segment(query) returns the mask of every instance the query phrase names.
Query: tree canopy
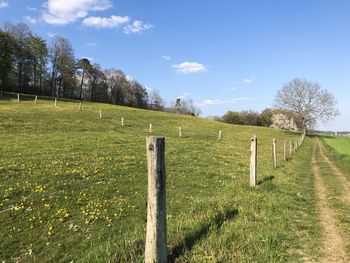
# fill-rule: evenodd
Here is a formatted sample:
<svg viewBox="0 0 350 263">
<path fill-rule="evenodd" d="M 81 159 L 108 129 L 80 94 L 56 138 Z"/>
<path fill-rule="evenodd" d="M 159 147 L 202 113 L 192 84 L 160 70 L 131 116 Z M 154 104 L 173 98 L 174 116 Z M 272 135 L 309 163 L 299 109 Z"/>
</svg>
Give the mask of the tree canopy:
<svg viewBox="0 0 350 263">
<path fill-rule="evenodd" d="M 294 79 L 288 83 L 280 90 L 278 92 L 275 99 L 275 107 L 294 113 L 300 119 L 302 131 L 306 132 L 307 128 L 315 124 L 317 120 L 325 122 L 334 119 L 339 113 L 336 107 L 336 101 L 333 95 L 325 89 L 322 89 L 318 83 L 302 79 Z"/>
</svg>

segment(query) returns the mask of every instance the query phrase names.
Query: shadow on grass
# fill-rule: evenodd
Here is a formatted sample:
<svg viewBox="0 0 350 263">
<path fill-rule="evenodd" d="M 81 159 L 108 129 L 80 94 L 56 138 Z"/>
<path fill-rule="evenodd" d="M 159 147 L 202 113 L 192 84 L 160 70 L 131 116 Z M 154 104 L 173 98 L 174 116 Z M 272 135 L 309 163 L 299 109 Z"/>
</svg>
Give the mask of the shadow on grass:
<svg viewBox="0 0 350 263">
<path fill-rule="evenodd" d="M 232 219 L 238 215 L 238 209 L 228 209 L 223 212 L 220 212 L 201 225 L 200 227 L 192 231 L 178 244 L 169 251 L 168 258 L 168 263 L 174 263 L 177 258 L 184 254 L 185 250 L 191 250 L 195 244 L 197 242 L 204 238 L 208 234 L 209 230 L 214 228 L 219 229 L 225 221 Z"/>
<path fill-rule="evenodd" d="M 272 176 L 266 176 L 268 177 L 264 177 L 262 180 L 258 181 L 258 183 L 256 184 L 260 185 L 266 182 L 271 181 L 276 177 Z"/>
</svg>

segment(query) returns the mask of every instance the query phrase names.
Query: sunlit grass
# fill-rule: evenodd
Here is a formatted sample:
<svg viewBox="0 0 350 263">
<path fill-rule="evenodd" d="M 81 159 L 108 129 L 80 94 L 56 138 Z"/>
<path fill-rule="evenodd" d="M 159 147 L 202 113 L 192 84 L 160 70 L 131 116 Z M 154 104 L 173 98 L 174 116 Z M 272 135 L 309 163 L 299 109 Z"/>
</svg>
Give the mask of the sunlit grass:
<svg viewBox="0 0 350 263">
<path fill-rule="evenodd" d="M 169 260 L 173 262 L 228 262 L 238 260 L 245 262 L 282 262 L 301 259 L 303 250 L 317 257 L 317 231 L 312 178 L 309 171 L 311 147 L 308 142 L 288 164 L 283 164 L 283 140 L 294 139 L 300 135 L 267 128 L 229 125 L 194 117 L 128 108 L 104 104 L 84 103 L 83 110 L 79 112 L 79 102 L 59 100 L 56 109 L 53 100 L 40 98 L 35 105 L 32 97 L 22 97 L 19 104 L 14 96 L 0 99 L 0 260 L 16 260 L 30 262 L 142 262 L 145 236 L 147 176 L 145 139 L 148 135 L 148 126 L 152 123 L 154 135 L 166 136 L 167 207 Z M 258 136 L 259 151 L 258 177 L 261 182 L 256 190 L 248 187 L 250 136 Z M 273 171 L 271 151 L 273 137 L 277 139 L 279 168 Z M 217 139 L 218 131 L 222 129 L 222 141 Z M 182 139 L 178 135 L 178 126 L 182 126 Z M 103 118 L 98 118 L 101 107 Z M 120 125 L 123 116 L 125 126 Z"/>
</svg>

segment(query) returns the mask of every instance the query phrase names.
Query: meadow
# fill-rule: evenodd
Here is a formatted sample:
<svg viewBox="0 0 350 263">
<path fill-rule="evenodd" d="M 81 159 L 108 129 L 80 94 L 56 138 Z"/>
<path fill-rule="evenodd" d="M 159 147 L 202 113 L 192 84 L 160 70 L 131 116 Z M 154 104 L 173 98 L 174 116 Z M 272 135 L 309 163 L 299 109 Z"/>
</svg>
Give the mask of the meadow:
<svg viewBox="0 0 350 263">
<path fill-rule="evenodd" d="M 167 209 L 169 262 L 300 262 L 306 253 L 310 259 L 317 259 L 320 252 L 318 247 L 319 235 L 310 160 L 312 147 L 311 140 L 306 138 L 305 143 L 289 162 L 283 163 L 283 140 L 296 140 L 300 134 L 259 127 L 230 125 L 195 117 L 95 103 L 84 102 L 82 112 L 77 101 L 59 100 L 56 108 L 52 99 L 40 97 L 35 105 L 33 96 L 21 96 L 21 102 L 17 103 L 15 94 L 6 94 L 0 101 L 0 260 L 10 262 L 143 262 L 146 217 L 147 181 L 146 140 L 149 124 L 153 126 L 152 134 L 166 137 Z M 249 154 L 250 138 L 255 134 L 258 138 L 258 187 L 252 190 L 249 186 Z M 278 169 L 272 169 L 272 138 L 277 138 L 278 156 Z M 178 129 L 182 126 L 182 138 L 178 137 Z M 222 130 L 222 139 L 218 140 L 218 130 Z M 98 117 L 101 108 L 102 118 Z M 124 126 L 120 125 L 123 116 Z"/>
<path fill-rule="evenodd" d="M 348 137 L 334 137 L 328 136 L 330 137 L 324 137 L 324 141 L 333 148 L 339 153 L 341 154 L 350 156 L 350 138 Z"/>
</svg>

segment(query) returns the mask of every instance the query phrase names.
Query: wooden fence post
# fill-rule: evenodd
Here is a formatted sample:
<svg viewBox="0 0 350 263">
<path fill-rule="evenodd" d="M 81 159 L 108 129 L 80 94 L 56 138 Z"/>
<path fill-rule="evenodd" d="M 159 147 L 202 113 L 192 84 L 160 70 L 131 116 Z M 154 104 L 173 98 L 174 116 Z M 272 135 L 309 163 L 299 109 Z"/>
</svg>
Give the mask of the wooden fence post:
<svg viewBox="0 0 350 263">
<path fill-rule="evenodd" d="M 20 94 L 18 92 L 17 97 L 17 101 L 19 104 L 20 100 Z"/>
<path fill-rule="evenodd" d="M 256 187 L 257 179 L 257 139 L 255 135 L 251 138 L 251 145 L 250 150 L 251 154 L 250 163 L 250 187 Z"/>
<path fill-rule="evenodd" d="M 152 124 L 150 122 L 149 128 L 149 132 L 151 135 L 152 131 Z"/>
<path fill-rule="evenodd" d="M 182 128 L 181 127 L 177 128 L 179 129 L 179 137 L 182 137 Z"/>
<path fill-rule="evenodd" d="M 222 131 L 220 130 L 218 134 L 218 140 L 221 140 Z"/>
<path fill-rule="evenodd" d="M 57 98 L 55 98 L 54 103 L 55 108 L 57 108 Z"/>
<path fill-rule="evenodd" d="M 148 187 L 147 210 L 147 227 L 146 232 L 145 255 L 145 263 L 167 263 L 167 235 L 166 212 L 166 184 L 165 161 L 164 155 L 165 149 L 165 137 L 157 137 L 151 136 L 146 139 L 148 171 Z"/>
<path fill-rule="evenodd" d="M 82 111 L 83 105 L 82 106 L 83 103 L 81 99 L 79 106 L 79 110 Z"/>
<path fill-rule="evenodd" d="M 34 104 L 37 104 L 37 96 L 35 96 Z"/>
<path fill-rule="evenodd" d="M 277 168 L 277 161 L 276 146 L 276 140 L 274 137 L 273 140 L 272 148 L 273 154 L 273 168 Z"/>
<path fill-rule="evenodd" d="M 287 161 L 287 144 L 285 140 L 284 143 L 284 161 Z"/>
<path fill-rule="evenodd" d="M 122 117 L 121 120 L 121 126 L 124 126 L 124 117 Z"/>
<path fill-rule="evenodd" d="M 100 107 L 99 116 L 100 120 L 102 117 L 102 109 Z"/>
<path fill-rule="evenodd" d="M 291 158 L 293 151 L 293 149 L 292 142 L 289 142 L 289 155 Z"/>
</svg>

